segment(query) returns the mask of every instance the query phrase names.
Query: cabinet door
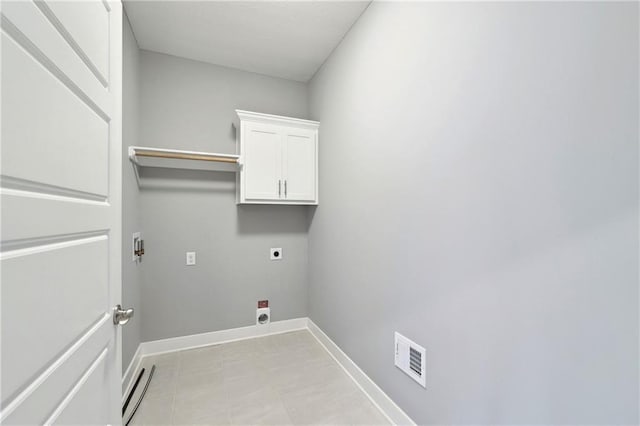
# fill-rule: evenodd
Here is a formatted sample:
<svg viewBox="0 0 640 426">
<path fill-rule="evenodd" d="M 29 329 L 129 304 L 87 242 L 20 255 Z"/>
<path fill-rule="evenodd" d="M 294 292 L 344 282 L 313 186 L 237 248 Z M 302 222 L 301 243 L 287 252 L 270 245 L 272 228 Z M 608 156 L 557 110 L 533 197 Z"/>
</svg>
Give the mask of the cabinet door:
<svg viewBox="0 0 640 426">
<path fill-rule="evenodd" d="M 283 155 L 284 159 L 283 168 L 283 175 L 285 182 L 284 192 L 283 196 L 288 200 L 293 201 L 305 201 L 316 202 L 316 198 L 317 162 L 316 158 L 317 154 L 317 132 L 313 130 L 299 129 L 285 129 L 283 136 Z"/>
<path fill-rule="evenodd" d="M 243 150 L 242 154 L 244 159 L 243 172 L 244 198 L 258 200 L 279 200 L 283 191 L 282 172 L 282 154 L 281 131 L 277 126 L 251 123 L 243 123 Z"/>
</svg>

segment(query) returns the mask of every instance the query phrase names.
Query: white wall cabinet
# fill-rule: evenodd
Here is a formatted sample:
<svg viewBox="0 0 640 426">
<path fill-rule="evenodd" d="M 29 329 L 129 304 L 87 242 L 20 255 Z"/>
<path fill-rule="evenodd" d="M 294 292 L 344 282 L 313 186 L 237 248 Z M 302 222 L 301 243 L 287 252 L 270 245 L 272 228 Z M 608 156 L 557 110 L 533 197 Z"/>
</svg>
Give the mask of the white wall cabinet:
<svg viewBox="0 0 640 426">
<path fill-rule="evenodd" d="M 238 121 L 236 126 L 241 167 L 238 174 L 237 197 L 238 204 L 291 204 L 312 205 L 318 203 L 317 169 L 318 153 L 318 122 L 265 114 L 236 110 Z"/>
</svg>

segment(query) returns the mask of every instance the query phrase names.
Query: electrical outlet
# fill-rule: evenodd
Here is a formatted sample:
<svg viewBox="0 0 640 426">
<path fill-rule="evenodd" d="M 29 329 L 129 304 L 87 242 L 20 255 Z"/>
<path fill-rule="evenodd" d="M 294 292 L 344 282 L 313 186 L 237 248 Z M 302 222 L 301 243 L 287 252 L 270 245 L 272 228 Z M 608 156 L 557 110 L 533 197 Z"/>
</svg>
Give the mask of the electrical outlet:
<svg viewBox="0 0 640 426">
<path fill-rule="evenodd" d="M 186 265 L 191 266 L 195 265 L 196 263 L 196 252 L 187 252 L 186 255 Z"/>
<path fill-rule="evenodd" d="M 267 308 L 258 308 L 256 311 L 256 324 L 257 326 L 261 326 L 268 325 L 270 322 L 270 308 L 266 307 Z"/>
<path fill-rule="evenodd" d="M 271 248 L 270 251 L 270 260 L 281 260 L 283 256 L 282 248 Z"/>
</svg>

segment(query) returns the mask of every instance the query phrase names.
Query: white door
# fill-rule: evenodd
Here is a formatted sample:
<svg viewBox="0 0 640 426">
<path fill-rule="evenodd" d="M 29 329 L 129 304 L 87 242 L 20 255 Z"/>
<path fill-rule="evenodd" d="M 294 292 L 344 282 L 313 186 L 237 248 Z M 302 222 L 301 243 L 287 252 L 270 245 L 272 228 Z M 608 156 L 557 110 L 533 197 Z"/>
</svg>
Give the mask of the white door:
<svg viewBox="0 0 640 426">
<path fill-rule="evenodd" d="M 86 0 L 82 2 L 38 1 L 1 2 L 1 175 L 0 179 L 1 211 L 1 344 L 0 421 L 4 424 L 119 424 L 121 363 L 119 327 L 112 323 L 112 307 L 120 301 L 121 239 L 121 122 L 122 10 L 119 1 Z"/>
<path fill-rule="evenodd" d="M 316 197 L 317 133 L 315 130 L 298 129 L 286 129 L 283 138 L 283 154 L 284 158 L 283 165 L 283 175 L 285 182 L 285 198 L 290 201 L 315 201 Z"/>
<path fill-rule="evenodd" d="M 278 200 L 283 197 L 282 164 L 281 131 L 279 127 L 266 124 L 254 123 L 243 123 L 242 136 L 243 140 L 241 153 L 244 162 L 242 170 L 245 199 L 262 200 Z"/>
</svg>

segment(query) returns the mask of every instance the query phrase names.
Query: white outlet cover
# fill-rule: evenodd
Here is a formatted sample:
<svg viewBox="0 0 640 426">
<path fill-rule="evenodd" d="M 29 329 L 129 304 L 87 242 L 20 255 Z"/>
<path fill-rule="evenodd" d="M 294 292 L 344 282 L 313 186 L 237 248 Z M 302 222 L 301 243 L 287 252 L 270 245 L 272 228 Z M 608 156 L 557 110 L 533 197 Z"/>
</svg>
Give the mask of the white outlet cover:
<svg viewBox="0 0 640 426">
<path fill-rule="evenodd" d="M 270 260 L 281 260 L 283 256 L 282 248 L 271 248 L 270 251 Z"/>
<path fill-rule="evenodd" d="M 186 265 L 191 266 L 196 264 L 196 252 L 187 252 L 186 255 Z"/>
</svg>

